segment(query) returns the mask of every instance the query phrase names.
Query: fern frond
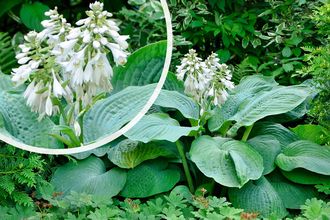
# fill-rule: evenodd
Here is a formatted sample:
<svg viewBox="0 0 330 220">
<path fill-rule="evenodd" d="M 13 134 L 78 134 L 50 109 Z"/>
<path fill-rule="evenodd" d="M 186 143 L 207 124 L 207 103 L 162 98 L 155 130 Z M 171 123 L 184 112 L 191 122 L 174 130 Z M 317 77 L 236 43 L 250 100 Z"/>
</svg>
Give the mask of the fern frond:
<svg viewBox="0 0 330 220">
<path fill-rule="evenodd" d="M 9 33 L 0 32 L 0 71 L 6 74 L 10 74 L 12 68 L 17 64 L 15 56 L 15 52 L 13 47 L 11 43 L 11 37 L 7 34 Z"/>
</svg>

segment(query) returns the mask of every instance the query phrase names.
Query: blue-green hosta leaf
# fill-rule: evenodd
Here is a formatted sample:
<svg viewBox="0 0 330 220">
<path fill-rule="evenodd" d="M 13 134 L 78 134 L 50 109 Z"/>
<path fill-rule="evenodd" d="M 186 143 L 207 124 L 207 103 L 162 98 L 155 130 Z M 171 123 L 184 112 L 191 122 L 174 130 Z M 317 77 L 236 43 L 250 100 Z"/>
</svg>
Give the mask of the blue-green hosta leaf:
<svg viewBox="0 0 330 220">
<path fill-rule="evenodd" d="M 108 153 L 108 157 L 112 163 L 122 168 L 133 168 L 137 166 L 143 162 L 147 160 L 154 159 L 158 157 L 175 157 L 176 153 L 176 145 L 170 142 L 162 141 L 152 142 L 144 144 L 137 141 L 133 141 L 128 139 L 125 139 L 118 144 L 114 147 L 110 149 Z"/>
<path fill-rule="evenodd" d="M 240 82 L 235 88 L 233 91 L 233 93 L 241 93 L 248 90 L 255 90 L 255 88 L 265 88 L 266 90 L 271 88 L 277 86 L 278 84 L 274 79 L 273 77 L 260 75 L 253 75 L 251 76 L 247 76 L 242 78 Z"/>
<path fill-rule="evenodd" d="M 155 88 L 154 84 L 149 85 L 138 87 L 129 87 L 98 102 L 84 115 L 84 139 L 86 143 L 88 143 L 115 132 L 119 130 L 124 125 L 134 118 L 138 112 L 142 109 L 153 92 Z M 174 108 L 180 111 L 186 118 L 198 119 L 199 111 L 197 104 L 190 98 L 176 91 L 172 91 L 162 90 L 155 103 L 154 104 L 163 107 Z"/>
<path fill-rule="evenodd" d="M 108 135 L 117 131 L 124 125 L 135 117 L 137 113 L 141 110 L 146 103 L 148 99 L 151 95 L 156 85 L 146 85 L 148 86 L 136 87 L 129 87 L 105 99 L 99 101 L 85 114 L 84 119 L 84 130 L 84 139 L 86 143 L 88 143 L 97 140 L 97 139 Z"/>
<path fill-rule="evenodd" d="M 156 140 L 166 140 L 172 142 L 177 141 L 180 137 L 184 136 L 188 136 L 192 131 L 197 131 L 200 127 L 181 127 L 179 123 L 174 119 L 170 118 L 167 114 L 163 113 L 156 113 L 144 116 L 136 125 L 123 135 L 132 140 L 140 141 L 145 143 Z"/>
<path fill-rule="evenodd" d="M 266 218 L 274 214 L 278 219 L 282 219 L 284 217 L 288 214 L 285 208 L 284 204 L 282 200 L 276 191 L 273 187 L 268 181 L 265 177 L 262 177 L 258 180 L 249 182 L 240 189 L 232 188 L 229 189 L 229 198 L 232 203 L 234 207 L 241 208 L 248 212 L 253 212 L 260 213 L 261 217 Z"/>
<path fill-rule="evenodd" d="M 123 188 L 126 182 L 126 171 L 119 168 L 114 168 L 107 172 L 105 165 L 103 161 L 96 157 L 92 156 L 84 160 L 75 162 L 72 161 L 56 169 L 52 178 L 51 182 L 55 187 L 55 191 L 62 192 L 66 195 L 73 191 L 80 193 L 84 193 L 93 195 L 99 197 L 106 198 L 110 198 L 118 194 Z"/>
<path fill-rule="evenodd" d="M 237 112 L 241 104 L 248 99 L 252 98 L 261 91 L 266 91 L 271 89 L 277 85 L 276 81 L 271 77 L 262 76 L 256 75 L 252 75 L 254 76 L 245 77 L 241 80 L 240 84 L 233 90 L 231 94 L 223 105 L 216 107 L 214 114 L 210 119 L 208 123 L 208 128 L 209 126 L 210 131 L 216 131 L 220 129 L 226 123 L 230 123 L 230 118 L 234 116 Z"/>
<path fill-rule="evenodd" d="M 173 108 L 178 110 L 185 118 L 198 120 L 200 111 L 199 112 L 199 107 L 194 100 L 187 96 L 176 91 L 162 90 L 154 104 L 162 107 L 169 108 Z"/>
<path fill-rule="evenodd" d="M 163 68 L 165 61 L 167 41 L 161 41 L 160 42 L 154 43 L 141 48 L 129 56 L 127 62 L 124 67 L 120 66 L 115 68 L 114 71 L 114 75 L 112 79 L 112 83 L 114 88 L 114 92 L 118 92 L 129 86 L 141 86 L 158 82 L 160 78 Z"/>
<path fill-rule="evenodd" d="M 79 153 L 73 154 L 70 155 L 76 158 L 76 159 L 81 160 L 87 158 L 91 155 L 94 155 L 98 157 L 101 157 L 107 154 L 110 149 L 111 148 L 115 146 L 123 140 L 126 138 L 122 136 L 120 136 L 120 137 L 109 143 L 95 149 Z"/>
<path fill-rule="evenodd" d="M 255 150 L 247 144 L 239 141 L 221 138 L 214 138 L 207 136 L 201 136 L 193 142 L 190 152 L 191 159 L 203 174 L 214 179 L 217 182 L 222 185 L 230 187 L 242 187 L 247 182 L 252 179 L 254 180 L 261 177 L 263 170 L 263 160 L 256 150 Z"/>
<path fill-rule="evenodd" d="M 302 141 L 297 141 L 290 144 L 282 150 L 282 153 L 278 155 L 276 159 L 276 163 L 282 170 L 287 171 L 291 171 L 297 168 L 302 168 L 319 174 L 326 175 L 330 175 L 330 151 L 328 147 L 319 145 L 309 141 L 301 140 Z"/>
<path fill-rule="evenodd" d="M 309 171 L 305 169 L 299 168 L 298 168 L 288 172 L 281 170 L 282 174 L 288 179 L 293 182 L 301 184 L 312 185 L 318 184 L 329 183 L 330 185 L 330 176 L 328 175 L 323 175 Z"/>
<path fill-rule="evenodd" d="M 280 124 L 278 124 L 270 122 L 259 122 L 254 125 L 251 134 L 250 132 L 250 137 L 253 137 L 261 135 L 271 135 L 275 137 L 280 143 L 282 148 L 285 147 L 291 143 L 296 141 L 300 138 L 291 131 Z"/>
<path fill-rule="evenodd" d="M 273 171 L 276 167 L 275 164 L 275 160 L 277 156 L 281 151 L 281 146 L 279 142 L 274 136 L 270 135 L 260 135 L 262 136 L 257 136 L 251 139 L 249 139 L 247 143 L 252 147 L 262 156 L 263 160 L 263 164 L 264 168 L 263 175 L 266 175 Z"/>
<path fill-rule="evenodd" d="M 38 120 L 38 116 L 36 113 L 32 113 L 27 105 L 25 100 L 22 96 L 22 94 L 15 94 L 4 91 L 0 92 L 0 112 L 2 116 L 4 127 L 9 134 L 15 138 L 27 144 L 34 146 L 49 148 L 62 148 L 63 144 L 59 142 L 48 134 L 55 133 L 55 125 L 49 118 L 45 118 L 39 122 Z"/>
<path fill-rule="evenodd" d="M 0 70 L 0 91 L 6 91 L 13 88 L 14 86 L 13 82 L 10 77 L 11 76 L 3 74 Z"/>
<path fill-rule="evenodd" d="M 6 91 L 10 93 L 22 93 L 25 89 L 25 85 L 15 86 L 12 80 L 10 75 L 7 75 L 1 72 L 1 69 L 0 71 L 0 92 L 2 91 Z"/>
<path fill-rule="evenodd" d="M 273 187 L 282 199 L 283 202 L 285 207 L 289 209 L 300 209 L 300 206 L 304 204 L 307 199 L 309 199 L 313 198 L 317 196 L 317 194 L 314 187 L 307 186 L 293 183 L 289 181 L 285 178 L 278 172 L 274 172 L 268 176 L 267 177 Z"/>
<path fill-rule="evenodd" d="M 239 128 L 243 126 L 249 126 L 253 124 L 259 120 L 267 116 L 271 115 L 275 115 L 285 113 L 292 110 L 302 103 L 310 94 L 310 89 L 308 86 L 298 85 L 299 86 L 278 87 L 273 89 L 269 91 L 259 93 L 252 99 L 248 100 L 241 105 L 239 111 L 233 116 L 229 120 L 235 121 L 235 124 L 229 129 L 228 134 L 231 136 L 235 136 Z"/>
<path fill-rule="evenodd" d="M 105 145 L 92 150 L 79 153 L 74 154 L 70 155 L 79 160 L 81 160 L 87 158 L 92 154 L 98 157 L 101 157 L 105 155 L 109 150 L 112 146 L 111 143 Z"/>
<path fill-rule="evenodd" d="M 143 163 L 127 172 L 127 179 L 126 184 L 120 195 L 127 198 L 144 198 L 171 190 L 180 179 L 180 170 L 176 167 L 170 167 L 166 161 L 158 160 L 154 160 Z"/>
</svg>

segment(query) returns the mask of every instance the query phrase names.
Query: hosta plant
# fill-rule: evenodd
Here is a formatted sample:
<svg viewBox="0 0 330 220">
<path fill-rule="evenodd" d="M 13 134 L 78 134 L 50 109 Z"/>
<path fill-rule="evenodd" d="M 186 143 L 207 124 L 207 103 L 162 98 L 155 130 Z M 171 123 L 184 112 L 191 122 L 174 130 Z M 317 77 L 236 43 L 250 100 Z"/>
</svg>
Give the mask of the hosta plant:
<svg viewBox="0 0 330 220">
<path fill-rule="evenodd" d="M 307 112 L 308 101 L 315 91 L 307 85 L 281 86 L 271 77 L 257 75 L 246 77 L 235 87 L 230 81 L 230 70 L 213 55 L 203 61 L 194 51 L 190 51 L 178 68 L 177 79 L 170 72 L 170 77 L 153 107 L 142 120 L 118 140 L 100 148 L 86 153 L 74 155 L 78 160 L 59 167 L 54 174 L 51 182 L 57 190 L 67 195 L 69 191 L 86 192 L 99 196 L 108 198 L 117 194 L 127 198 L 142 198 L 168 191 L 179 182 L 186 181 L 191 193 L 204 187 L 211 193 L 220 190 L 227 193 L 234 206 L 253 213 L 257 212 L 262 217 L 284 218 L 288 214 L 288 210 L 297 209 L 307 200 L 319 195 L 313 185 L 330 182 L 329 164 L 330 151 L 328 147 L 319 145 L 280 124 L 297 120 Z M 89 133 L 85 140 L 93 140 L 93 135 L 100 136 L 112 129 L 106 122 L 89 120 L 84 124 L 94 131 Z M 120 92 L 131 91 L 142 99 L 146 90 L 150 89 L 153 85 L 148 85 L 141 87 L 128 87 Z M 111 97 L 98 102 L 85 117 L 97 110 L 111 108 Z M 78 181 L 80 173 L 90 172 L 86 181 Z M 132 102 L 125 104 L 131 108 L 138 104 Z M 103 117 L 112 118 L 103 112 Z M 122 181 L 111 182 L 112 178 Z M 212 65 L 208 65 L 211 58 L 213 60 Z"/>
</svg>

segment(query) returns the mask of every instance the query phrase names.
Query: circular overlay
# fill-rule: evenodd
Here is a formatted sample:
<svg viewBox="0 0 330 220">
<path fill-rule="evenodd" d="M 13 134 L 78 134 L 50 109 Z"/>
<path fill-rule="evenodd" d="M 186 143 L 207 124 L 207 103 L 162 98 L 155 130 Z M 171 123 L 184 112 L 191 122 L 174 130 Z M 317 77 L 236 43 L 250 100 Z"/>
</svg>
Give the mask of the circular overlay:
<svg viewBox="0 0 330 220">
<path fill-rule="evenodd" d="M 166 0 L 160 0 L 164 13 L 167 30 L 167 43 L 166 56 L 165 61 L 160 79 L 156 86 L 155 90 L 149 99 L 146 104 L 138 114 L 128 123 L 118 131 L 106 137 L 99 139 L 97 142 L 86 145 L 83 145 L 79 147 L 67 149 L 53 149 L 37 147 L 25 144 L 5 135 L 0 133 L 0 140 L 1 140 L 15 147 L 32 152 L 43 154 L 62 155 L 79 153 L 95 149 L 104 145 L 114 140 L 125 133 L 137 123 L 147 112 L 156 100 L 161 90 L 166 79 L 167 73 L 169 69 L 172 53 L 173 40 L 172 27 L 170 15 L 168 7 Z"/>
</svg>

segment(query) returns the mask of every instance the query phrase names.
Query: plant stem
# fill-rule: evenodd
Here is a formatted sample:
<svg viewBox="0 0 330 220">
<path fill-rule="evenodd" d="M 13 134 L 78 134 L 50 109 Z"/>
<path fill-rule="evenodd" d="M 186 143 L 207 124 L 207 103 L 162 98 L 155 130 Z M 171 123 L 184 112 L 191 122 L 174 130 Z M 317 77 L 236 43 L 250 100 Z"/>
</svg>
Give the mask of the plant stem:
<svg viewBox="0 0 330 220">
<path fill-rule="evenodd" d="M 83 136 L 83 115 L 81 115 L 80 117 L 79 115 L 78 122 L 80 126 L 81 131 L 81 135 L 79 137 L 80 142 L 83 143 L 84 143 Z M 80 109 L 82 109 L 82 101 L 80 101 Z"/>
<path fill-rule="evenodd" d="M 246 142 L 253 127 L 253 123 L 252 125 L 246 127 L 246 129 L 241 140 L 241 141 Z"/>
<path fill-rule="evenodd" d="M 61 113 L 63 120 L 66 126 L 67 124 L 68 126 L 68 121 L 62 104 L 60 101 L 60 99 L 58 103 L 59 103 L 60 114 Z"/>
<path fill-rule="evenodd" d="M 180 156 L 182 161 L 183 166 L 185 174 L 188 184 L 189 189 L 191 193 L 194 193 L 194 187 L 193 182 L 189 169 L 187 161 L 185 154 L 184 147 L 182 143 L 178 140 L 177 142 L 176 140 L 176 145 Z"/>
</svg>

